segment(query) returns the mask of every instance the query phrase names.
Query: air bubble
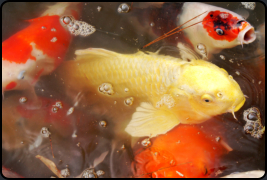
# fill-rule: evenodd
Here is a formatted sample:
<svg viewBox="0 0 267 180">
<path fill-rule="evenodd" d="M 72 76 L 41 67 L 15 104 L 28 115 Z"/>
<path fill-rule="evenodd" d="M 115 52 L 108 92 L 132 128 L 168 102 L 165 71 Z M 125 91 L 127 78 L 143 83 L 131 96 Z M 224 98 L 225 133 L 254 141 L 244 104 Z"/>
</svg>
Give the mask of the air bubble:
<svg viewBox="0 0 267 180">
<path fill-rule="evenodd" d="M 219 136 L 215 138 L 216 142 L 219 142 L 221 139 Z"/>
<path fill-rule="evenodd" d="M 200 43 L 197 45 L 197 50 L 198 48 L 201 52 L 201 50 L 206 50 L 206 49 L 205 45 L 204 45 Z"/>
<path fill-rule="evenodd" d="M 248 114 L 247 118 L 250 120 L 258 120 L 257 114 L 253 112 L 252 112 Z"/>
<path fill-rule="evenodd" d="M 41 134 L 42 136 L 47 138 L 48 137 L 49 137 L 51 133 L 50 132 L 48 129 L 49 128 L 43 127 L 41 130 Z"/>
<path fill-rule="evenodd" d="M 27 98 L 25 97 L 21 97 L 19 100 L 20 103 L 26 103 L 27 102 Z"/>
<path fill-rule="evenodd" d="M 124 103 L 126 104 L 124 105 L 131 106 L 133 104 L 134 98 L 132 97 L 128 97 L 130 98 L 125 99 Z"/>
<path fill-rule="evenodd" d="M 70 24 L 71 21 L 72 23 L 72 18 L 71 18 L 67 16 L 66 16 L 62 18 L 63 23 L 66 24 Z"/>
<path fill-rule="evenodd" d="M 79 25 L 78 24 L 74 24 L 73 28 L 75 29 L 73 30 L 78 30 L 79 29 Z"/>
<path fill-rule="evenodd" d="M 54 106 L 53 108 L 52 106 L 52 111 L 53 113 L 57 113 L 59 109 L 58 107 Z"/>
<path fill-rule="evenodd" d="M 97 8 L 98 12 L 100 12 L 102 8 L 103 7 L 98 6 Z"/>
<path fill-rule="evenodd" d="M 220 58 L 223 60 L 225 60 L 225 56 L 221 55 L 220 54 Z"/>
<path fill-rule="evenodd" d="M 100 121 L 99 124 L 101 127 L 106 127 L 107 125 L 106 121 Z"/>
<path fill-rule="evenodd" d="M 54 36 L 50 41 L 52 42 L 56 42 L 57 40 L 56 36 L 55 38 Z"/>
<path fill-rule="evenodd" d="M 238 75 L 240 75 L 240 72 L 238 71 L 234 72 Z"/>
<path fill-rule="evenodd" d="M 56 32 L 56 29 L 54 28 L 52 28 L 51 31 Z"/>
<path fill-rule="evenodd" d="M 152 27 L 156 24 L 153 22 L 151 22 L 150 25 Z"/>
<path fill-rule="evenodd" d="M 126 87 L 124 91 L 126 92 L 129 92 L 129 89 L 127 88 Z"/>
<path fill-rule="evenodd" d="M 47 28 L 44 26 L 41 27 L 43 30 Z"/>
<path fill-rule="evenodd" d="M 234 63 L 233 59 L 230 59 L 229 62 Z"/>
<path fill-rule="evenodd" d="M 122 4 L 118 7 L 118 12 L 121 13 L 125 13 L 129 12 L 130 8 L 130 6 L 128 4 L 124 3 Z"/>
</svg>

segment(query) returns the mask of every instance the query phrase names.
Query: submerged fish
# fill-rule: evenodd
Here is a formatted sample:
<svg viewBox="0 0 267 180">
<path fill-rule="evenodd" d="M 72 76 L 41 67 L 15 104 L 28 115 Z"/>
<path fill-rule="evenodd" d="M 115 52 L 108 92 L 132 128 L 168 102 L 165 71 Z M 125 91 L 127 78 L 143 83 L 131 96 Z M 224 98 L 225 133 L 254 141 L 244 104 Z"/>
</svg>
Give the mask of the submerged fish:
<svg viewBox="0 0 267 180">
<path fill-rule="evenodd" d="M 40 76 L 49 74 L 62 62 L 70 44 L 72 36 L 68 29 L 62 26 L 60 22 L 60 17 L 64 15 L 69 15 L 79 18 L 80 3 L 72 2 L 60 2 L 50 7 L 39 17 L 34 19 L 28 20 L 29 26 L 5 40 L 2 44 L 2 92 L 12 90 L 18 90 L 31 89 L 34 95 L 33 87 L 39 79 Z"/>
<path fill-rule="evenodd" d="M 236 112 L 244 105 L 245 98 L 237 82 L 224 70 L 211 63 L 201 60 L 191 60 L 190 62 L 168 56 L 159 55 L 155 53 L 146 54 L 142 52 L 138 52 L 134 54 L 125 55 L 103 49 L 89 48 L 90 49 L 76 51 L 76 60 L 72 61 L 64 62 L 59 69 L 59 77 L 61 76 L 67 88 L 76 91 L 86 90 L 94 95 L 98 95 L 99 98 L 103 97 L 107 100 L 119 101 L 124 100 L 125 106 L 131 107 L 131 105 L 140 102 L 137 106 L 136 110 L 132 115 L 131 119 L 125 130 L 132 136 L 154 136 L 165 133 L 180 123 L 187 124 L 201 123 L 207 120 L 211 117 L 228 112 Z M 87 101 L 92 101 L 88 97 Z"/>
<path fill-rule="evenodd" d="M 135 155 L 134 162 L 132 162 L 132 170 L 134 174 L 134 177 L 153 178 L 199 178 L 210 177 L 211 174 L 214 173 L 214 167 L 218 167 L 220 162 L 219 157 L 227 152 L 220 143 L 216 142 L 214 138 L 202 132 L 199 128 L 188 125 L 182 125 L 176 127 L 164 135 L 160 135 L 154 139 L 152 144 L 149 148 L 145 148 L 137 149 Z"/>
<path fill-rule="evenodd" d="M 212 54 L 219 53 L 221 50 L 234 47 L 240 45 L 252 43 L 256 38 L 254 27 L 241 16 L 236 13 L 223 8 L 218 7 L 202 3 L 192 2 L 187 2 L 183 3 L 162 3 L 161 7 L 153 8 L 144 9 L 137 11 L 144 16 L 138 20 L 143 27 L 152 22 L 154 23 L 153 27 L 150 27 L 156 35 L 161 37 L 144 46 L 144 48 L 162 39 L 166 39 L 167 42 L 180 48 L 193 49 L 204 57 L 208 57 Z"/>
<path fill-rule="evenodd" d="M 11 150 L 25 147 L 30 148 L 31 146 L 37 148 L 43 140 L 39 138 L 42 127 L 48 127 L 53 130 L 56 129 L 56 133 L 63 137 L 68 137 L 72 134 L 75 129 L 76 123 L 79 118 L 78 111 L 73 112 L 74 115 L 66 115 L 71 106 L 63 101 L 56 100 L 49 98 L 42 97 L 38 97 L 38 100 L 42 102 L 42 105 L 40 109 L 28 109 L 27 105 L 35 102 L 32 100 L 28 100 L 24 103 L 19 102 L 21 95 L 16 94 L 4 99 L 2 103 L 3 106 L 2 111 L 2 148 L 6 150 Z"/>
</svg>

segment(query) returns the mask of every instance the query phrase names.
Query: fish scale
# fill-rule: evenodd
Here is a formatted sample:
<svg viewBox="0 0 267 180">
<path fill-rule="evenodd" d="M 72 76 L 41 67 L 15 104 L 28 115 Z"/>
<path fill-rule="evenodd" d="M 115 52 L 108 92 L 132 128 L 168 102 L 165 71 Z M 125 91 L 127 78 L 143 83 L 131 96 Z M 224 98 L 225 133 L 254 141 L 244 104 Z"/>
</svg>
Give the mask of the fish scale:
<svg viewBox="0 0 267 180">
<path fill-rule="evenodd" d="M 150 95 L 157 95 L 165 93 L 167 89 L 173 81 L 173 79 L 177 79 L 173 76 L 177 76 L 175 72 L 173 63 L 179 65 L 179 63 L 173 61 L 172 63 L 166 63 L 165 60 L 160 60 L 156 59 L 152 56 L 148 56 L 143 54 L 135 58 L 131 58 L 131 56 L 121 55 L 121 58 L 110 59 L 104 61 L 104 64 L 102 60 L 93 61 L 87 65 L 82 63 L 88 61 L 84 58 L 82 62 L 79 62 L 79 66 L 84 73 L 92 86 L 97 87 L 103 83 L 111 83 L 114 88 L 116 94 L 124 93 L 125 88 L 129 88 L 130 92 L 129 94 Z M 162 92 L 162 85 L 164 90 Z"/>
<path fill-rule="evenodd" d="M 96 102 L 103 103 L 108 106 L 115 101 L 123 103 L 115 107 L 122 111 L 118 113 L 115 109 L 108 110 L 114 119 L 121 121 L 123 119 L 128 122 L 125 131 L 133 137 L 147 136 L 152 137 L 165 133 L 180 123 L 189 124 L 195 124 L 203 122 L 217 115 L 229 112 L 233 114 L 241 108 L 245 102 L 245 98 L 239 85 L 235 82 L 231 76 L 219 67 L 211 63 L 201 60 L 192 59 L 188 61 L 169 56 L 160 55 L 156 53 L 148 53 L 138 52 L 134 54 L 125 55 L 103 49 L 93 48 L 82 50 L 78 50 L 74 53 L 77 55 L 76 60 L 65 62 L 62 67 L 58 70 L 59 76 L 63 76 L 66 82 L 67 94 L 70 94 L 89 91 L 84 100 L 92 105 Z M 127 115 L 126 118 L 122 113 L 133 113 L 131 117 Z M 220 91 L 223 95 L 219 97 L 216 94 Z M 121 125 L 118 125 L 119 130 Z"/>
</svg>

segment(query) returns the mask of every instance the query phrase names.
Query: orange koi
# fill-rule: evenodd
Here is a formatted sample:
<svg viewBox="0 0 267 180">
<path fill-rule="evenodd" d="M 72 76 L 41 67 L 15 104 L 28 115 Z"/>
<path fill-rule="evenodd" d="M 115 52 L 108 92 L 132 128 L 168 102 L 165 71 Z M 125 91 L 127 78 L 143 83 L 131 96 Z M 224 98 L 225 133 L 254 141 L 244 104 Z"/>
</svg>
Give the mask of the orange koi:
<svg viewBox="0 0 267 180">
<path fill-rule="evenodd" d="M 214 167 L 219 164 L 218 157 L 227 151 L 220 143 L 212 141 L 206 134 L 196 127 L 188 125 L 180 125 L 171 130 L 167 134 L 158 136 L 153 142 L 151 146 L 144 150 L 140 149 L 136 152 L 139 153 L 135 155 L 135 160 L 132 165 L 133 169 L 135 165 L 134 177 L 138 177 L 169 178 L 202 178 L 207 177 L 214 171 Z"/>
</svg>

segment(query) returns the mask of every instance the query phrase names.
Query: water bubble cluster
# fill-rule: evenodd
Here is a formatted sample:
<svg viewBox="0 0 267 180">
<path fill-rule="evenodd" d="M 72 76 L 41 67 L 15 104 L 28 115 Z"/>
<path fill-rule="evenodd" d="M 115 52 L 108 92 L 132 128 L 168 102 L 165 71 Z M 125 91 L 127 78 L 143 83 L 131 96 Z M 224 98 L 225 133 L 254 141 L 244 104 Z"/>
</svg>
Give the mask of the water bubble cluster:
<svg viewBox="0 0 267 180">
<path fill-rule="evenodd" d="M 42 136 L 47 138 L 48 137 L 49 137 L 51 133 L 48 129 L 49 128 L 43 127 L 41 130 L 41 134 Z"/>
<path fill-rule="evenodd" d="M 61 175 L 65 178 L 69 176 L 70 176 L 70 172 L 68 168 L 66 168 L 60 171 Z"/>
<path fill-rule="evenodd" d="M 61 101 L 57 101 L 54 106 L 53 104 L 52 107 L 52 111 L 53 113 L 57 113 L 59 109 L 62 109 L 63 107 L 63 105 Z"/>
<path fill-rule="evenodd" d="M 256 5 L 256 3 L 254 2 L 241 2 L 242 6 L 243 4 L 246 9 L 254 10 Z"/>
<path fill-rule="evenodd" d="M 26 103 L 28 99 L 25 97 L 21 97 L 19 100 L 20 103 Z"/>
<path fill-rule="evenodd" d="M 133 104 L 134 98 L 132 97 L 128 97 L 130 98 L 126 98 L 124 102 L 126 104 L 124 105 L 131 106 Z"/>
<path fill-rule="evenodd" d="M 109 83 L 104 83 L 100 85 L 98 89 L 99 91 L 100 92 L 104 94 L 110 95 L 114 94 L 113 86 Z"/>
<path fill-rule="evenodd" d="M 128 4 L 124 3 L 120 5 L 119 4 L 118 11 L 120 13 L 125 13 L 129 12 L 130 8 L 130 6 Z"/>
<path fill-rule="evenodd" d="M 55 104 L 55 106 L 61 109 L 63 108 L 62 102 L 61 101 L 57 101 Z"/>
<path fill-rule="evenodd" d="M 82 174 L 82 178 L 98 178 L 96 177 L 101 176 L 105 174 L 106 173 L 102 170 L 99 170 L 95 172 L 94 168 L 88 168 L 84 170 Z"/>
<path fill-rule="evenodd" d="M 142 146 L 147 147 L 151 146 L 151 143 L 150 138 L 147 138 L 145 139 L 141 142 Z"/>
<path fill-rule="evenodd" d="M 67 26 L 70 32 L 76 36 L 80 35 L 83 36 L 87 36 L 93 34 L 96 30 L 93 26 L 87 23 L 82 21 L 78 21 L 76 20 L 71 16 L 65 16 L 61 17 L 61 23 L 65 26 Z"/>
<path fill-rule="evenodd" d="M 163 105 L 165 105 L 169 108 L 171 108 L 175 106 L 175 101 L 171 95 L 169 94 L 164 94 L 159 102 L 157 102 L 156 107 L 159 108 Z"/>
<path fill-rule="evenodd" d="M 255 106 L 244 111 L 243 116 L 243 118 L 246 122 L 244 129 L 246 133 L 251 134 L 252 137 L 259 139 L 261 138 L 265 131 L 265 126 L 264 128 L 261 122 L 260 113 L 260 112 Z"/>
<path fill-rule="evenodd" d="M 207 56 L 207 52 L 206 47 L 204 44 L 199 43 L 197 46 L 197 48 L 201 54 L 205 56 L 206 57 Z"/>
</svg>

